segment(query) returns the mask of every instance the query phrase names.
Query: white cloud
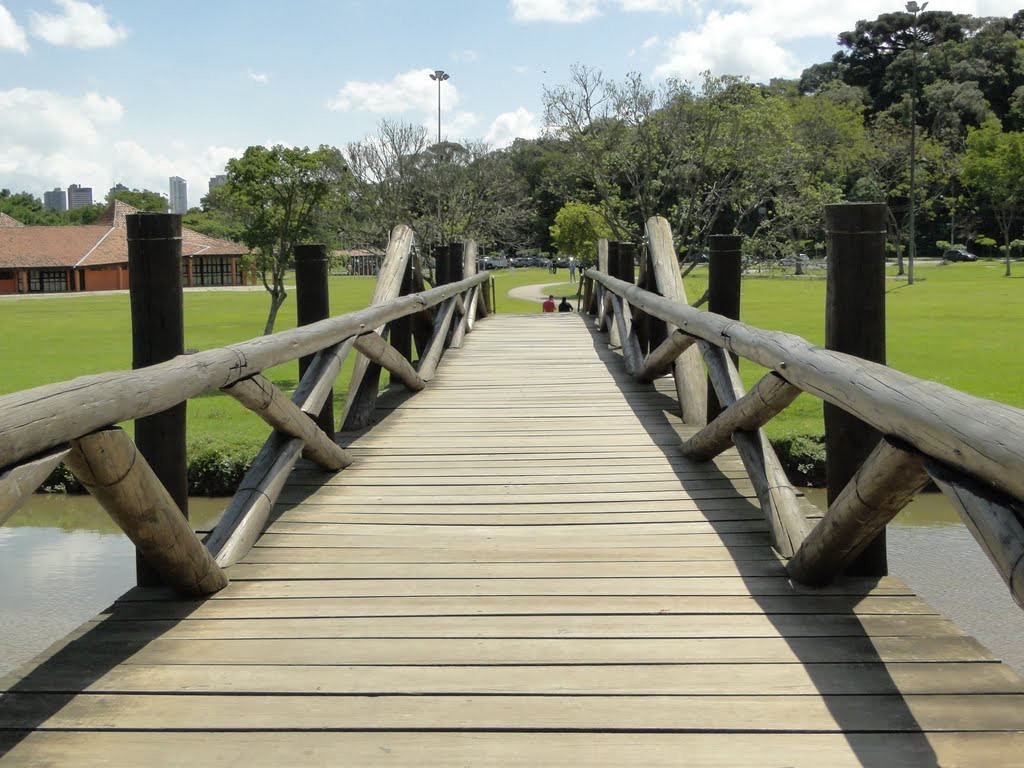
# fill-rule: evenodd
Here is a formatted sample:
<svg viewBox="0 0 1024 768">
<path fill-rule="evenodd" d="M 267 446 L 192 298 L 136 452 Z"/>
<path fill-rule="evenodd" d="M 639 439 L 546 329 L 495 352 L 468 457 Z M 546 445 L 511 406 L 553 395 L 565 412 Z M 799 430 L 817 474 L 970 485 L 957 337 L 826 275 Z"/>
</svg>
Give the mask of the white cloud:
<svg viewBox="0 0 1024 768">
<path fill-rule="evenodd" d="M 261 72 L 256 72 L 250 69 L 247 73 L 248 78 L 254 82 L 263 85 L 269 84 L 270 79 L 269 74 Z"/>
<path fill-rule="evenodd" d="M 350 81 L 344 84 L 335 97 L 327 101 L 328 108 L 335 111 L 362 111 L 378 114 L 399 114 L 412 111 L 437 110 L 438 84 L 430 78 L 433 69 L 416 69 L 397 75 L 389 82 L 374 82 Z M 459 103 L 458 88 L 449 80 L 442 85 L 442 107 L 453 108 Z"/>
<path fill-rule="evenodd" d="M 619 5 L 623 11 L 628 13 L 637 12 L 671 13 L 678 14 L 687 9 L 695 10 L 699 8 L 699 0 L 618 0 Z"/>
<path fill-rule="evenodd" d="M 502 113 L 493 121 L 484 138 L 487 143 L 498 148 L 511 144 L 515 138 L 533 139 L 539 136 L 541 132 L 540 125 L 536 115 L 521 107 L 512 112 Z"/>
<path fill-rule="evenodd" d="M 644 40 L 640 47 L 646 50 L 655 47 L 661 43 L 661 38 L 658 36 L 652 36 Z"/>
<path fill-rule="evenodd" d="M 539 22 L 578 23 L 587 21 L 600 15 L 599 0 L 512 0 L 513 19 L 522 22 Z"/>
<path fill-rule="evenodd" d="M 5 50 L 10 50 L 22 53 L 26 53 L 29 48 L 24 30 L 19 26 L 14 18 L 4 5 L 0 5 L 0 51 Z"/>
<path fill-rule="evenodd" d="M 696 81 L 702 71 L 709 70 L 717 74 L 732 74 L 745 75 L 756 81 L 764 81 L 777 76 L 790 77 L 798 75 L 802 67 L 794 54 L 782 47 L 768 31 L 759 30 L 750 23 L 750 19 L 742 14 L 723 15 L 713 11 L 698 30 L 682 32 L 669 45 L 668 58 L 655 68 L 655 74 L 660 77 L 672 76 L 687 80 Z"/>
<path fill-rule="evenodd" d="M 476 62 L 479 58 L 478 53 L 474 50 L 470 49 L 466 49 L 452 54 L 452 60 L 456 63 L 471 63 Z"/>
<path fill-rule="evenodd" d="M 479 117 L 471 112 L 462 111 L 443 114 L 441 128 L 443 139 L 456 141 L 473 136 L 480 121 Z M 436 136 L 437 127 L 436 110 L 431 118 L 425 120 L 423 124 L 428 131 L 428 136 Z"/>
<path fill-rule="evenodd" d="M 789 46 L 800 41 L 835 38 L 840 31 L 853 29 L 858 19 L 873 19 L 884 13 L 900 11 L 902 3 L 889 0 L 788 0 L 785 4 L 772 0 L 738 0 L 726 10 L 711 10 L 700 15 L 700 22 L 696 28 L 685 30 L 668 42 L 666 59 L 655 68 L 655 75 L 695 79 L 702 70 L 709 69 L 716 73 L 745 75 L 756 81 L 765 81 L 773 77 L 794 77 L 814 61 L 801 60 Z M 942 10 L 979 16 L 1010 16 L 1019 8 L 1019 0 L 947 0 Z M 625 6 L 657 5 L 658 0 L 619 0 Z M 682 2 L 697 10 L 697 3 Z"/>
<path fill-rule="evenodd" d="M 63 12 L 59 14 L 32 13 L 31 26 L 34 35 L 54 45 L 81 48 L 96 48 L 113 46 L 128 35 L 125 27 L 112 25 L 105 9 L 99 5 L 95 6 L 81 0 L 55 0 Z"/>
<path fill-rule="evenodd" d="M 186 142 L 170 141 L 164 151 L 145 146 L 136 141 L 118 136 L 125 110 L 115 98 L 95 93 L 74 97 L 47 91 L 16 88 L 0 92 L 0 135 L 5 136 L 0 151 L 0 174 L 6 186 L 19 191 L 23 189 L 38 195 L 45 189 L 77 183 L 93 187 L 95 200 L 102 200 L 111 186 L 118 181 L 132 188 L 144 188 L 163 193 L 167 192 L 168 176 L 177 175 L 188 180 L 190 204 L 195 206 L 206 192 L 209 177 L 223 172 L 227 160 L 241 155 L 243 149 L 217 146 L 197 147 Z"/>
</svg>

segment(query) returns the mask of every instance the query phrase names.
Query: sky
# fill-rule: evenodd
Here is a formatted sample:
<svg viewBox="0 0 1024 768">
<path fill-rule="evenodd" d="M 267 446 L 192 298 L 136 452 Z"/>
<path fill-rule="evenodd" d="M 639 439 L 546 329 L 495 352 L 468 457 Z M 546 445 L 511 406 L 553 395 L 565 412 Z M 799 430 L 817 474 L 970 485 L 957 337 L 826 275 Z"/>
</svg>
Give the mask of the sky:
<svg viewBox="0 0 1024 768">
<path fill-rule="evenodd" d="M 543 134 L 543 89 L 567 83 L 574 63 L 596 68 L 612 80 L 637 71 L 654 84 L 669 77 L 698 82 L 701 71 L 745 76 L 755 82 L 798 76 L 806 66 L 831 59 L 839 33 L 904 4 L 869 0 L 738 0 L 730 3 L 695 0 L 381 0 L 177 0 L 167 3 L 151 0 L 0 0 L 0 188 L 35 193 L 75 183 L 92 187 L 98 202 L 115 183 L 167 194 L 169 176 L 186 178 L 190 206 L 197 206 L 211 178 L 249 145 L 342 146 L 371 137 L 382 119 L 415 123 L 437 134 L 438 85 L 428 75 L 439 68 L 451 75 L 440 87 L 442 137 L 448 140 L 482 139 L 496 147 Z M 985 16 L 1009 16 L 1020 7 L 1020 0 L 932 0 L 928 8 Z"/>
</svg>

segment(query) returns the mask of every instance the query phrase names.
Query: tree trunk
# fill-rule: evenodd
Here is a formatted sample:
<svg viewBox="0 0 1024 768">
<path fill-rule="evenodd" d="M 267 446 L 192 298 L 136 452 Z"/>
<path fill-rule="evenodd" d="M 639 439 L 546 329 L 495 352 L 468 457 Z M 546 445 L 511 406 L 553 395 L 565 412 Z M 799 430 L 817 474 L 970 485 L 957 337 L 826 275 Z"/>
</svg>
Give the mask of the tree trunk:
<svg viewBox="0 0 1024 768">
<path fill-rule="evenodd" d="M 270 291 L 271 302 L 267 320 L 264 329 L 264 335 L 269 335 L 273 333 L 277 315 L 287 296 L 287 293 L 282 285 L 275 285 L 274 289 Z"/>
<path fill-rule="evenodd" d="M 1010 226 L 1005 227 L 1003 232 L 1004 236 L 1005 254 L 1005 271 L 1004 276 L 1009 277 L 1011 276 L 1011 254 L 1012 252 L 1010 238 Z"/>
</svg>

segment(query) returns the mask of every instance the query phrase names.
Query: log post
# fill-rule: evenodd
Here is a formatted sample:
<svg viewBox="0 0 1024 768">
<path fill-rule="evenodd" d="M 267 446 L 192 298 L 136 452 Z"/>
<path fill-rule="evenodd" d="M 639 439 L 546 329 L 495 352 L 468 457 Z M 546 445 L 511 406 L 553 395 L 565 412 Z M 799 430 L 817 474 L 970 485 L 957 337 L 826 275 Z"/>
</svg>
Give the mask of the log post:
<svg viewBox="0 0 1024 768">
<path fill-rule="evenodd" d="M 786 567 L 793 580 L 813 586 L 828 584 L 842 572 L 900 510 L 904 508 L 927 483 L 928 477 L 920 454 L 910 451 L 888 439 L 882 439 L 865 462 L 858 469 L 848 485 L 805 539 Z"/>
<path fill-rule="evenodd" d="M 435 262 L 435 281 L 437 286 L 456 282 L 462 279 L 463 259 L 463 253 L 464 247 L 462 243 L 451 243 L 444 246 L 440 246 L 436 249 Z"/>
<path fill-rule="evenodd" d="M 412 352 L 412 317 L 406 316 L 393 321 L 388 326 L 388 338 L 390 343 L 405 359 L 411 363 L 413 359 Z M 409 258 L 404 273 L 399 295 L 406 296 L 413 293 L 413 278 L 414 266 L 413 259 Z"/>
<path fill-rule="evenodd" d="M 687 335 L 676 329 L 645 358 L 635 377 L 638 382 L 645 383 L 651 383 L 656 379 L 670 370 L 675 360 L 685 351 L 697 341 L 696 337 Z"/>
<path fill-rule="evenodd" d="M 851 354 L 869 361 L 885 364 L 885 269 L 886 205 L 877 203 L 826 205 L 827 251 L 827 267 L 825 345 L 827 349 Z M 828 502 L 831 506 L 878 443 L 882 435 L 877 430 L 836 406 L 826 403 L 824 409 Z M 888 573 L 884 527 L 847 570 L 850 575 L 880 576 Z"/>
<path fill-rule="evenodd" d="M 712 235 L 710 239 L 710 246 L 708 302 L 708 311 L 736 320 L 740 319 L 742 257 L 741 252 L 742 237 L 734 235 Z M 707 394 L 707 421 L 709 425 L 723 410 L 713 387 L 709 383 Z M 733 363 L 738 367 L 740 357 L 732 352 Z"/>
<path fill-rule="evenodd" d="M 751 432 L 760 429 L 789 405 L 800 394 L 800 390 L 787 382 L 773 371 L 761 379 L 754 388 L 735 401 L 717 417 L 681 445 L 682 454 L 693 461 L 707 462 L 733 445 L 733 434 L 741 430 Z M 673 333 L 682 335 L 678 330 Z"/>
<path fill-rule="evenodd" d="M 310 324 L 329 317 L 329 266 L 326 246 L 322 244 L 305 244 L 296 246 L 294 250 L 295 257 L 296 301 L 297 325 L 301 326 Z M 315 420 L 319 428 L 333 441 L 335 434 L 332 390 Z M 299 377 L 300 381 L 312 362 L 312 355 L 299 358 Z"/>
<path fill-rule="evenodd" d="M 61 447 L 14 466 L 0 469 L 0 526 L 25 503 L 64 458 L 70 449 L 66 447 Z"/>
<path fill-rule="evenodd" d="M 137 369 L 164 362 L 184 353 L 184 329 L 181 254 L 181 216 L 175 214 L 139 213 L 126 216 L 129 268 L 129 288 L 132 330 L 132 368 Z M 135 422 L 135 444 L 186 519 L 188 515 L 188 496 L 186 442 L 186 401 Z M 137 548 L 136 561 L 137 583 L 141 586 L 155 586 L 163 583 Z"/>
<path fill-rule="evenodd" d="M 660 295 L 673 302 L 684 305 L 688 303 L 679 267 L 678 259 L 673 243 L 671 227 L 663 217 L 653 217 L 646 223 L 646 232 L 651 258 L 653 275 Z M 685 423 L 703 427 L 706 423 L 707 399 L 707 381 L 701 363 L 701 353 L 695 345 L 687 349 L 672 363 L 672 367 L 677 395 L 682 417 Z M 678 328 L 677 324 L 667 323 L 666 331 L 669 335 Z"/>
<path fill-rule="evenodd" d="M 120 428 L 111 428 L 88 435 L 72 442 L 72 449 L 66 459 L 68 466 L 117 523 L 166 584 L 184 595 L 203 595 L 217 592 L 229 583 L 225 575 L 188 524 L 175 502 L 130 438 Z"/>
<path fill-rule="evenodd" d="M 1020 501 L 930 458 L 924 461 L 926 470 L 942 491 L 1010 589 L 1011 595 L 1018 606 L 1024 607 L 1024 512 Z"/>
</svg>

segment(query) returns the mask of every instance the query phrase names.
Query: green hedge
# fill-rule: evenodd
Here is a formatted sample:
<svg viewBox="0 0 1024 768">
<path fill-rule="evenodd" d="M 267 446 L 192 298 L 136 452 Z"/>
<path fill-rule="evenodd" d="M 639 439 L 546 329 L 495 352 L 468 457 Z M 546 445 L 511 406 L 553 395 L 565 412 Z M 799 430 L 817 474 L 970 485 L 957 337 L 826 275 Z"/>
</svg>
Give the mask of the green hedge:
<svg viewBox="0 0 1024 768">
<path fill-rule="evenodd" d="M 189 495 L 218 497 L 233 495 L 261 445 L 247 442 L 216 444 L 211 437 L 189 441 L 187 448 L 187 471 Z M 40 487 L 41 492 L 81 494 L 87 492 L 64 464 L 60 464 Z"/>
</svg>

